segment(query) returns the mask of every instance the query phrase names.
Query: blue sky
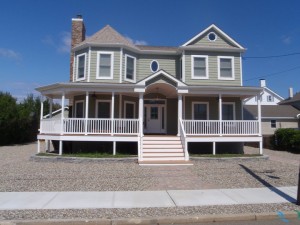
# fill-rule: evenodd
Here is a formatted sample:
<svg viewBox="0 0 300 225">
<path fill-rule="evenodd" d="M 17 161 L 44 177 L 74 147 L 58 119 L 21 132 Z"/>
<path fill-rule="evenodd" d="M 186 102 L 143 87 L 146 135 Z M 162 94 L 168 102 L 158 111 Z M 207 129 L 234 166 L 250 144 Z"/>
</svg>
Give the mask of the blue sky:
<svg viewBox="0 0 300 225">
<path fill-rule="evenodd" d="M 0 11 L 1 30 L 0 43 L 0 91 L 7 91 L 20 99 L 30 93 L 34 93 L 34 88 L 52 83 L 69 81 L 69 50 L 71 23 L 71 18 L 82 13 L 89 36 L 96 32 L 108 23 L 123 35 L 131 39 L 135 42 L 163 46 L 178 46 L 184 43 L 213 23 L 247 49 L 244 55 L 243 66 L 244 85 L 251 86 L 258 86 L 260 78 L 266 78 L 268 87 L 287 98 L 289 87 L 293 87 L 295 92 L 300 90 L 300 53 L 292 56 L 260 59 L 246 58 L 249 57 L 274 56 L 300 52 L 300 0 L 251 0 L 246 1 L 234 0 L 215 1 L 205 0 L 116 0 L 103 1 L 95 0 L 2 0 Z"/>
</svg>

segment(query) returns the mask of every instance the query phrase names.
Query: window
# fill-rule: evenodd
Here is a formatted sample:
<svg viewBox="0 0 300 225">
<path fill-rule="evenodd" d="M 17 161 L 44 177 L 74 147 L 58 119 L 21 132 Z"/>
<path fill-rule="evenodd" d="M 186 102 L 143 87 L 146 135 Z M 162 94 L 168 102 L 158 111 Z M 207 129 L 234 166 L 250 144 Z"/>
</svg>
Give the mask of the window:
<svg viewBox="0 0 300 225">
<path fill-rule="evenodd" d="M 217 36 L 214 32 L 210 32 L 207 37 L 208 37 L 208 40 L 211 41 L 216 41 L 217 37 Z"/>
<path fill-rule="evenodd" d="M 208 79 L 208 56 L 197 56 L 193 55 L 192 58 L 192 79 Z"/>
<path fill-rule="evenodd" d="M 159 68 L 159 65 L 157 61 L 155 60 L 153 60 L 150 64 L 151 71 L 153 72 L 157 72 Z"/>
<path fill-rule="evenodd" d="M 157 120 L 158 118 L 158 107 L 150 107 L 150 119 L 153 120 Z"/>
<path fill-rule="evenodd" d="M 124 109 L 125 107 L 124 114 L 125 114 L 124 117 L 127 118 L 131 118 L 129 119 L 135 118 L 135 102 L 129 102 L 125 101 L 124 105 L 125 105 Z"/>
<path fill-rule="evenodd" d="M 219 71 L 218 77 L 219 79 L 228 80 L 234 80 L 234 62 L 233 64 L 234 58 L 232 57 L 218 57 L 218 61 Z"/>
<path fill-rule="evenodd" d="M 113 52 L 98 52 L 97 61 L 97 79 L 113 79 Z"/>
<path fill-rule="evenodd" d="M 208 118 L 208 103 L 194 102 L 193 101 L 192 108 L 192 112 L 193 112 L 192 116 L 194 120 L 207 120 Z"/>
<path fill-rule="evenodd" d="M 271 120 L 271 128 L 276 128 L 276 120 Z"/>
<path fill-rule="evenodd" d="M 78 101 L 75 101 L 75 118 L 84 118 L 84 101 L 82 100 Z"/>
<path fill-rule="evenodd" d="M 135 81 L 135 75 L 136 71 L 135 73 L 136 63 L 136 58 L 128 55 L 126 55 L 125 67 L 126 69 L 125 80 L 134 81 Z"/>
<path fill-rule="evenodd" d="M 96 117 L 99 118 L 110 118 L 111 116 L 111 102 L 108 100 L 99 100 L 98 102 L 97 100 L 96 109 Z"/>
<path fill-rule="evenodd" d="M 76 76 L 76 80 L 81 80 L 85 79 L 85 75 L 86 61 L 86 55 L 85 53 L 83 54 L 77 55 L 77 67 Z"/>
<path fill-rule="evenodd" d="M 274 102 L 274 97 L 272 95 L 268 95 L 267 98 L 267 102 Z"/>
<path fill-rule="evenodd" d="M 222 119 L 225 120 L 234 120 L 235 118 L 235 107 L 234 103 L 223 103 L 222 106 Z"/>
</svg>

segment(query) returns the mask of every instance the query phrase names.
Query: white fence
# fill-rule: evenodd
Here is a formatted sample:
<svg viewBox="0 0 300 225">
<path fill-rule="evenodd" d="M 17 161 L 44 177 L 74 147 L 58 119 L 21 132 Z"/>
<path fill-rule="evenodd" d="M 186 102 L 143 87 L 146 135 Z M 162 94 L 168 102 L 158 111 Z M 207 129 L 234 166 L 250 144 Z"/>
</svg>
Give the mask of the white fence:
<svg viewBox="0 0 300 225">
<path fill-rule="evenodd" d="M 182 121 L 184 129 L 187 135 L 259 135 L 259 122 L 256 120 L 225 120 L 221 121 L 217 120 L 184 120 Z"/>
<path fill-rule="evenodd" d="M 41 119 L 41 126 L 40 133 L 57 134 L 63 133 L 68 134 L 139 134 L 139 120 L 137 119 L 94 119 L 88 118 L 90 119 L 78 118 L 65 118 L 63 121 L 63 127 L 61 125 L 61 119 L 55 119 L 52 118 L 48 119 Z M 62 127 L 64 131 L 61 131 Z"/>
</svg>

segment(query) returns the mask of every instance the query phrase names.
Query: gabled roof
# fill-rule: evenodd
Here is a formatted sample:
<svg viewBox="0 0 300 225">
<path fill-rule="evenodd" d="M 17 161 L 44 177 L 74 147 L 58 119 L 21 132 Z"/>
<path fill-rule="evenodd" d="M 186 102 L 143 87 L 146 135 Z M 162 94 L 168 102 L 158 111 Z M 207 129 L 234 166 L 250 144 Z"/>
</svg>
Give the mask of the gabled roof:
<svg viewBox="0 0 300 225">
<path fill-rule="evenodd" d="M 300 101 L 300 92 L 296 93 L 293 97 L 294 98 L 288 98 L 280 102 L 279 104 L 282 105 L 297 103 L 299 103 Z"/>
<path fill-rule="evenodd" d="M 208 31 L 212 29 L 222 36 L 233 45 L 242 50 L 245 50 L 245 48 L 243 47 L 238 43 L 230 37 L 224 32 L 214 24 L 213 24 L 209 26 L 209 27 L 202 31 L 191 39 L 182 45 L 183 47 L 186 46 L 190 45 L 192 43 L 196 40 L 201 38 L 201 36 L 208 32 Z"/>
<path fill-rule="evenodd" d="M 293 107 L 294 106 L 286 105 L 262 105 L 261 108 L 261 114 L 262 118 L 274 119 L 278 118 L 277 119 L 281 118 L 282 119 L 291 119 L 295 118 L 296 120 L 298 113 L 299 115 L 300 111 Z M 244 117 L 245 119 L 249 119 L 249 117 L 256 118 L 258 110 L 256 105 L 244 105 Z"/>
<path fill-rule="evenodd" d="M 125 46 L 136 49 L 138 48 L 130 41 L 124 37 L 109 25 L 106 25 L 105 27 L 100 30 L 90 37 L 89 37 L 84 41 L 78 45 L 74 47 L 78 47 L 87 43 L 91 44 L 96 44 L 115 45 L 120 45 Z"/>
<path fill-rule="evenodd" d="M 272 94 L 278 98 L 278 99 L 283 100 L 284 98 L 278 94 L 267 87 L 264 87 L 265 90 L 271 94 Z"/>
</svg>

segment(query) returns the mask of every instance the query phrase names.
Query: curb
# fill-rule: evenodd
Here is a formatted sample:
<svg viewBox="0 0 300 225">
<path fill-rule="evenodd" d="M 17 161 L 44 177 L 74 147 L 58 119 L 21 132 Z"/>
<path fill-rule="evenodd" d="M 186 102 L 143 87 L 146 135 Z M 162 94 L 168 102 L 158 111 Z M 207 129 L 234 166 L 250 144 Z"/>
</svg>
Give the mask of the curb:
<svg viewBox="0 0 300 225">
<path fill-rule="evenodd" d="M 212 158 L 206 157 L 190 157 L 190 160 L 195 161 L 202 161 L 200 160 L 207 161 L 213 161 L 211 160 L 218 161 L 241 161 L 239 160 L 246 161 L 256 161 L 265 160 L 269 160 L 269 156 L 267 155 L 262 155 L 264 156 L 247 157 L 230 157 L 216 158 L 210 157 Z"/>
<path fill-rule="evenodd" d="M 88 225 L 131 225 L 135 224 L 144 225 L 152 225 L 175 224 L 188 224 L 210 222 L 218 222 L 241 221 L 257 221 L 272 220 L 276 219 L 281 220 L 276 213 L 259 213 L 255 214 L 234 214 L 212 215 L 203 215 L 181 216 L 156 217 L 142 218 L 127 218 L 105 219 L 80 219 L 78 220 L 74 219 L 50 220 L 52 219 L 42 220 L 32 220 L 20 221 L 16 220 L 6 221 L 0 221 L 0 225 L 79 225 L 83 224 Z M 298 216 L 296 212 L 292 211 L 283 212 L 286 219 L 294 219 Z"/>
</svg>

